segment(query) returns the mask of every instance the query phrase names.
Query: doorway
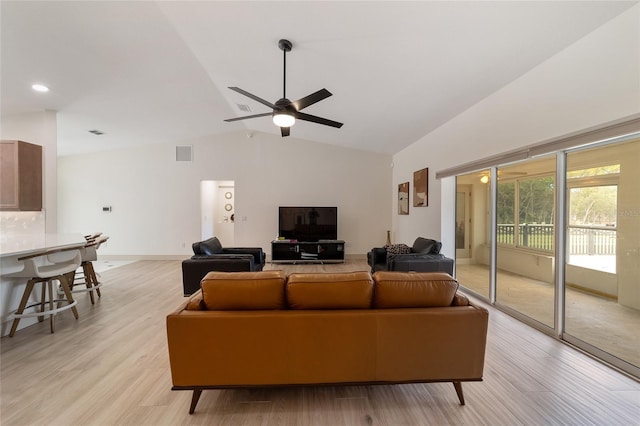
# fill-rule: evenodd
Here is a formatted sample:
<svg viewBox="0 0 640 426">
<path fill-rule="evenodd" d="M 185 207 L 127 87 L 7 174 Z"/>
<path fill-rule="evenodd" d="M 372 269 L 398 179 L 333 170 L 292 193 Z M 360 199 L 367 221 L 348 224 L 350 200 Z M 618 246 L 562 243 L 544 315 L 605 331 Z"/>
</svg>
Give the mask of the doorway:
<svg viewBox="0 0 640 426">
<path fill-rule="evenodd" d="M 204 240 L 216 236 L 220 241 L 223 246 L 233 246 L 235 243 L 235 209 L 236 196 L 235 189 L 235 182 L 228 180 L 219 181 L 211 180 L 206 180 L 200 182 L 201 206 L 201 238 Z"/>
</svg>

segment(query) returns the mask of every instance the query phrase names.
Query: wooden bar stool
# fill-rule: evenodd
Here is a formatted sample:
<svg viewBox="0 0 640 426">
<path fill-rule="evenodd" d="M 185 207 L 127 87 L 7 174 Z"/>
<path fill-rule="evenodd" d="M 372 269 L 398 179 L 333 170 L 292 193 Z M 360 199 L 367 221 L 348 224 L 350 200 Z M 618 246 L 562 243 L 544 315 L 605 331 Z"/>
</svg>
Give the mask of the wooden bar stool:
<svg viewBox="0 0 640 426">
<path fill-rule="evenodd" d="M 21 318 L 26 317 L 38 317 L 39 321 L 43 321 L 45 315 L 49 315 L 51 333 L 55 332 L 55 315 L 60 312 L 71 309 L 75 318 L 79 317 L 75 302 L 70 289 L 70 284 L 76 269 L 81 265 L 81 256 L 79 248 L 68 248 L 44 251 L 18 258 L 18 262 L 23 260 L 24 266 L 23 270 L 7 276 L 30 278 L 27 283 L 18 308 L 13 315 L 14 319 L 9 335 L 13 338 Z M 41 301 L 26 306 L 36 283 L 42 283 Z M 53 285 L 53 281 L 58 281 L 64 294 L 64 299 L 55 299 L 58 294 Z M 38 312 L 24 312 L 25 310 L 37 306 L 41 307 Z"/>
<path fill-rule="evenodd" d="M 72 293 L 85 292 L 89 292 L 91 303 L 95 304 L 94 295 L 94 291 L 98 297 L 101 297 L 100 287 L 103 285 L 98 280 L 92 262 L 97 260 L 97 251 L 101 244 L 107 241 L 110 237 L 106 236 L 101 236 L 101 233 L 97 233 L 92 236 L 86 236 L 87 243 L 84 247 L 80 249 L 81 257 L 81 263 L 82 273 L 76 272 L 74 279 L 70 284 L 70 286 Z M 77 284 L 81 285 L 84 284 L 86 288 L 74 288 Z"/>
</svg>

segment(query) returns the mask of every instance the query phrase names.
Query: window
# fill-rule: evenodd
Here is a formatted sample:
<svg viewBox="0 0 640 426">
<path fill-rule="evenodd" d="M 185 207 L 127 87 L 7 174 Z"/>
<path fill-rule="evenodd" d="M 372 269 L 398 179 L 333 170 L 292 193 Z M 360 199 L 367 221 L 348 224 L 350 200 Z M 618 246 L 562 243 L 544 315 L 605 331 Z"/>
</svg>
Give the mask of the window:
<svg viewBox="0 0 640 426">
<path fill-rule="evenodd" d="M 518 238 L 518 246 L 526 248 L 553 251 L 554 245 L 554 178 L 550 176 L 536 178 L 523 180 L 518 181 Z"/>
<path fill-rule="evenodd" d="M 567 172 L 568 198 L 568 231 L 567 264 L 612 273 L 616 272 L 617 205 L 620 164 L 575 170 Z"/>
<path fill-rule="evenodd" d="M 554 180 L 553 176 L 547 174 L 546 176 L 514 178 L 509 181 L 498 180 L 497 209 L 498 220 L 497 239 L 499 244 L 513 245 L 522 248 L 547 251 L 554 251 L 554 217 L 555 213 Z"/>
</svg>

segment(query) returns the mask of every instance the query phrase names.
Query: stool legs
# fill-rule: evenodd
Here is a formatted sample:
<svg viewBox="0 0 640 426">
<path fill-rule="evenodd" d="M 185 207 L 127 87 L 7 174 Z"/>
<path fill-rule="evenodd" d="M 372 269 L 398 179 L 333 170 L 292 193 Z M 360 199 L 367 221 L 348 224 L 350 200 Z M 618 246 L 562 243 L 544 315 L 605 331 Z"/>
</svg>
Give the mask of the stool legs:
<svg viewBox="0 0 640 426">
<path fill-rule="evenodd" d="M 36 282 L 39 280 L 35 279 L 30 279 L 27 283 L 21 300 L 17 311 L 15 312 L 18 314 L 22 314 L 27 304 L 30 295 Z M 19 317 L 15 317 L 13 321 L 9 336 L 13 337 L 19 323 L 20 319 Z"/>
<path fill-rule="evenodd" d="M 60 283 L 65 295 L 68 302 L 70 304 L 74 303 L 74 301 L 69 285 L 69 281 L 70 281 L 66 275 L 64 275 L 59 277 L 60 279 Z M 72 306 L 71 309 L 73 314 L 76 319 L 78 319 L 79 315 L 76 306 Z"/>
<path fill-rule="evenodd" d="M 101 296 L 101 291 L 99 287 L 99 283 L 92 262 L 88 262 L 87 266 L 89 270 L 93 285 L 95 288 L 96 293 L 100 298 Z"/>
<path fill-rule="evenodd" d="M 69 279 L 67 275 L 60 275 L 46 279 L 32 278 L 27 283 L 14 319 L 10 330 L 9 337 L 13 337 L 16 331 L 22 315 L 27 306 L 28 301 L 31 294 L 36 283 L 41 282 L 42 284 L 41 299 L 39 303 L 30 305 L 30 307 L 40 305 L 40 311 L 36 313 L 40 322 L 44 320 L 44 315 L 48 313 L 50 321 L 50 329 L 53 334 L 55 330 L 55 316 L 57 309 L 54 305 L 56 302 L 56 292 L 52 281 L 58 280 L 65 295 L 66 301 L 69 305 L 74 304 L 70 308 L 75 318 L 78 319 L 79 315 L 69 285 Z M 45 309 L 47 302 L 49 310 Z M 46 295 L 48 289 L 48 301 Z M 30 314 L 28 316 L 36 316 Z"/>
<path fill-rule="evenodd" d="M 41 300 L 40 307 L 40 312 L 43 313 L 45 312 L 45 308 L 46 296 L 47 286 L 45 281 L 40 281 L 41 283 L 41 297 L 40 302 Z M 38 316 L 38 321 L 40 322 L 44 321 L 44 314 L 40 316 Z"/>
<path fill-rule="evenodd" d="M 81 264 L 84 283 L 80 283 L 86 285 L 86 290 L 76 290 L 79 291 L 85 291 L 89 292 L 91 303 L 95 305 L 94 290 L 98 297 L 101 297 L 101 292 L 99 288 L 99 284 L 93 265 L 91 261 L 86 261 Z M 70 281 L 70 288 L 72 291 L 75 284 L 75 275 L 69 279 Z"/>
<path fill-rule="evenodd" d="M 55 299 L 53 289 L 53 280 L 48 280 L 46 283 L 49 293 L 49 310 L 52 311 L 54 310 L 54 303 Z M 54 333 L 55 329 L 55 315 L 50 313 L 49 317 L 50 325 L 50 329 L 51 333 Z M 44 282 L 43 285 L 44 287 Z"/>
</svg>

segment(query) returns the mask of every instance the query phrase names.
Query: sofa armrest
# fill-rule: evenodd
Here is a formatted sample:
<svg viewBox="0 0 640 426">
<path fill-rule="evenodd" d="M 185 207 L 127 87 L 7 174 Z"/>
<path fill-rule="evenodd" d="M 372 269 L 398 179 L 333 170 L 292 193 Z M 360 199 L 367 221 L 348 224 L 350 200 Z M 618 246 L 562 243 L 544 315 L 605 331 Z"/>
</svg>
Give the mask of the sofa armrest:
<svg viewBox="0 0 640 426">
<path fill-rule="evenodd" d="M 454 306 L 469 306 L 470 302 L 466 295 L 463 294 L 459 292 L 455 292 L 457 293 L 455 294 L 451 305 Z"/>
<path fill-rule="evenodd" d="M 261 247 L 231 247 L 227 248 L 223 248 L 223 254 L 236 254 L 234 255 L 243 254 L 251 254 L 254 258 L 254 263 L 256 267 L 260 268 L 256 270 L 261 270 L 265 262 L 265 254 Z"/>
<path fill-rule="evenodd" d="M 198 261 L 205 260 L 220 260 L 229 259 L 246 258 L 250 256 L 253 261 L 253 255 L 247 254 L 221 254 L 205 255 L 201 255 L 194 255 L 189 259 Z"/>
<path fill-rule="evenodd" d="M 206 306 L 204 303 L 203 297 L 202 290 L 200 289 L 190 296 L 187 302 L 184 306 L 184 310 L 195 311 L 206 310 Z"/>
<path fill-rule="evenodd" d="M 208 272 L 215 271 L 229 272 L 246 271 L 255 271 L 253 255 L 248 254 L 242 255 L 211 255 L 213 256 L 199 255 L 195 256 L 182 262 L 183 284 L 183 295 L 188 296 L 194 293 L 200 289 L 200 282 Z"/>
<path fill-rule="evenodd" d="M 369 252 L 367 254 L 367 259 L 369 266 L 373 267 L 377 264 L 382 264 L 386 263 L 387 259 L 387 253 L 386 248 L 382 247 L 374 248 Z"/>
</svg>

